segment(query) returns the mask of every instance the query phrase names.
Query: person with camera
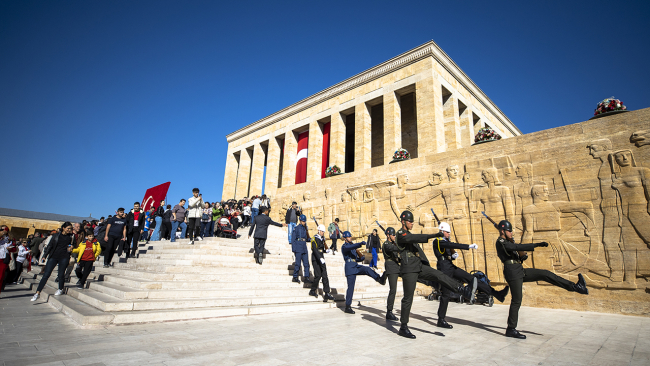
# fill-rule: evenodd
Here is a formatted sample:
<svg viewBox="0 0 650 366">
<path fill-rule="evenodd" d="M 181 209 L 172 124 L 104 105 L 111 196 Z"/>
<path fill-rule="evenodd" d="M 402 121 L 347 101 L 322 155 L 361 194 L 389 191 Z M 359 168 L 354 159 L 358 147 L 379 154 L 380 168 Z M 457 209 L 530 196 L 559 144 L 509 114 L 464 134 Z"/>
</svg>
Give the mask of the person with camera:
<svg viewBox="0 0 650 366">
<path fill-rule="evenodd" d="M 513 234 L 513 228 L 511 223 L 507 220 L 502 220 L 496 225 L 500 235 L 496 242 L 496 251 L 499 258 L 504 264 L 503 274 L 506 281 L 510 287 L 512 297 L 509 312 L 505 336 L 522 339 L 527 337 L 516 330 L 518 322 L 518 312 L 522 303 L 523 293 L 523 282 L 530 282 L 543 281 L 555 286 L 560 287 L 568 291 L 588 295 L 588 289 L 582 274 L 578 274 L 578 283 L 573 283 L 547 270 L 531 268 L 524 268 L 522 262 L 528 257 L 523 251 L 534 251 L 536 247 L 548 247 L 549 243 L 545 242 L 526 244 L 515 244 Z"/>
</svg>

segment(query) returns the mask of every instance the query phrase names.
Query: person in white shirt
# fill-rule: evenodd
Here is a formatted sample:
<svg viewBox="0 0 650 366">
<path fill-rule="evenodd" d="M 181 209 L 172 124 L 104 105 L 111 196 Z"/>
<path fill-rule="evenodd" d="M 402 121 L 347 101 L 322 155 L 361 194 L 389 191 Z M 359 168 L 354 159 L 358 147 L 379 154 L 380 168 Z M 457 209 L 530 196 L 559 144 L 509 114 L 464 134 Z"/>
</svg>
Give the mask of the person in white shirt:
<svg viewBox="0 0 650 366">
<path fill-rule="evenodd" d="M 251 220 L 254 220 L 257 215 L 259 214 L 259 210 L 261 202 L 259 196 L 255 196 L 253 201 L 252 204 L 252 209 Z"/>
<path fill-rule="evenodd" d="M 190 244 L 193 245 L 195 239 L 202 240 L 202 238 L 199 233 L 203 206 L 204 204 L 203 200 L 198 188 L 193 188 L 193 196 L 189 198 L 188 203 L 187 218 Z"/>
<path fill-rule="evenodd" d="M 242 223 L 242 227 L 243 227 L 250 225 L 248 224 L 253 222 L 251 219 L 252 209 L 251 211 L 251 206 L 248 204 L 244 203 L 243 212 L 243 214 L 244 218 Z"/>
<path fill-rule="evenodd" d="M 19 279 L 23 269 L 23 265 L 26 259 L 27 255 L 31 252 L 27 246 L 27 239 L 21 239 L 20 246 L 18 247 L 18 251 L 16 259 L 16 273 L 14 278 L 12 282 L 15 284 L 17 283 Z"/>
</svg>

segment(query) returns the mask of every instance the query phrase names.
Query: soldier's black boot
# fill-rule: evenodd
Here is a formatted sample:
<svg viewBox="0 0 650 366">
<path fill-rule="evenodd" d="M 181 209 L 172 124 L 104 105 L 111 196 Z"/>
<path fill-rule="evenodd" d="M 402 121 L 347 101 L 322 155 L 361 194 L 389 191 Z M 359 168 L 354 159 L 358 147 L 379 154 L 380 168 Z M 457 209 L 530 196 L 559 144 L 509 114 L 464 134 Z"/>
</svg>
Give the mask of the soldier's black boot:
<svg viewBox="0 0 650 366">
<path fill-rule="evenodd" d="M 329 300 L 334 300 L 334 298 L 331 294 L 327 293 L 324 293 L 323 298 L 323 302 L 327 302 Z"/>
<path fill-rule="evenodd" d="M 396 321 L 399 319 L 391 312 L 393 311 L 387 311 L 386 316 L 386 320 L 392 321 Z"/>
<path fill-rule="evenodd" d="M 477 285 L 477 280 L 475 277 L 470 285 L 462 286 L 459 287 L 457 292 L 461 294 L 461 303 L 463 298 L 467 300 L 469 300 L 470 304 L 473 304 L 475 300 L 475 296 Z"/>
<path fill-rule="evenodd" d="M 437 327 L 439 327 L 443 328 L 452 329 L 453 327 L 452 325 L 448 324 L 444 318 L 439 318 L 437 323 Z"/>
<path fill-rule="evenodd" d="M 398 335 L 408 338 L 414 339 L 417 337 L 413 334 L 412 334 L 406 325 L 407 324 L 402 324 L 399 330 Z"/>
<path fill-rule="evenodd" d="M 318 297 L 318 295 L 315 290 L 310 290 L 309 295 L 310 296 Z"/>
<path fill-rule="evenodd" d="M 300 281 L 297 277 L 293 277 L 292 282 L 300 283 Z"/>
<path fill-rule="evenodd" d="M 587 295 L 588 293 L 588 289 L 586 285 L 586 283 L 582 274 L 578 274 L 578 281 L 575 285 L 574 283 L 574 288 L 575 292 L 579 292 L 578 293 Z"/>
<path fill-rule="evenodd" d="M 506 286 L 505 288 L 499 291 L 493 291 L 492 293 L 493 297 L 497 299 L 500 302 L 504 302 L 507 295 L 509 291 L 509 286 Z"/>
<path fill-rule="evenodd" d="M 520 333 L 514 328 L 508 327 L 505 334 L 506 337 L 509 337 L 521 339 L 526 339 L 526 336 Z"/>
<path fill-rule="evenodd" d="M 385 285 L 387 277 L 387 272 L 384 272 L 378 281 L 381 285 Z"/>
<path fill-rule="evenodd" d="M 351 306 L 347 305 L 346 306 L 344 312 L 347 313 L 351 314 L 355 314 L 355 312 L 356 311 L 352 310 Z"/>
</svg>

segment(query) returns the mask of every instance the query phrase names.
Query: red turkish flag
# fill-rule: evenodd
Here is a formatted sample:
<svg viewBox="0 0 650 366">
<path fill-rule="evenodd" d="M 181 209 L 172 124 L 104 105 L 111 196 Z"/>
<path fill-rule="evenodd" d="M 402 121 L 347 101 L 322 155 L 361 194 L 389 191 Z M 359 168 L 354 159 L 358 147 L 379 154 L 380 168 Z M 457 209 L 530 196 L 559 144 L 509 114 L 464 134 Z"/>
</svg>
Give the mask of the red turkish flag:
<svg viewBox="0 0 650 366">
<path fill-rule="evenodd" d="M 157 186 L 149 188 L 145 193 L 141 206 L 144 211 L 148 210 L 152 206 L 156 209 L 159 205 L 161 200 L 165 199 L 167 193 L 171 182 L 167 182 Z"/>
<path fill-rule="evenodd" d="M 296 165 L 296 171 L 295 184 L 306 183 L 307 167 L 308 147 L 309 133 L 308 131 L 301 133 L 298 137 L 298 143 Z"/>
</svg>

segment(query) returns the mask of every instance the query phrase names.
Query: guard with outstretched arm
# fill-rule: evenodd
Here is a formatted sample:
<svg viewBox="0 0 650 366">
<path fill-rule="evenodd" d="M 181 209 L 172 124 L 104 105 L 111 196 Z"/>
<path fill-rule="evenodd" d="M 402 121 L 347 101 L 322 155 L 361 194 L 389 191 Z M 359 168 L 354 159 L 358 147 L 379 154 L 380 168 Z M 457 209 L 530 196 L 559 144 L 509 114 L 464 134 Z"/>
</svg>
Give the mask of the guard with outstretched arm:
<svg viewBox="0 0 650 366">
<path fill-rule="evenodd" d="M 352 243 L 351 239 L 352 235 L 349 231 L 344 231 L 343 236 L 345 241 L 341 248 L 341 252 L 345 262 L 345 273 L 348 286 L 345 299 L 345 312 L 351 314 L 355 314 L 351 307 L 355 284 L 357 275 L 366 275 L 371 277 L 382 285 L 385 285 L 386 279 L 386 275 L 385 273 L 381 276 L 374 271 L 369 267 L 358 264 L 358 262 L 362 262 L 365 258 L 364 256 L 360 256 L 357 249 L 366 244 L 365 242 L 357 243 Z"/>
<path fill-rule="evenodd" d="M 325 259 L 323 254 L 331 250 L 325 248 L 325 241 L 324 234 L 326 229 L 324 225 L 320 224 L 317 229 L 318 233 L 311 238 L 312 266 L 314 269 L 314 279 L 309 294 L 310 296 L 319 297 L 317 292 L 320 281 L 322 277 L 323 289 L 323 302 L 327 302 L 329 300 L 334 300 L 334 297 L 330 293 L 330 288 Z"/>
</svg>

